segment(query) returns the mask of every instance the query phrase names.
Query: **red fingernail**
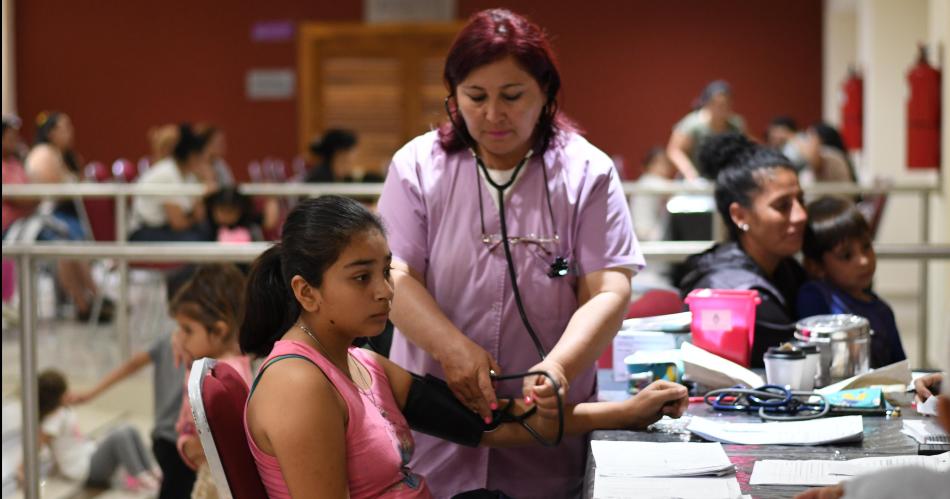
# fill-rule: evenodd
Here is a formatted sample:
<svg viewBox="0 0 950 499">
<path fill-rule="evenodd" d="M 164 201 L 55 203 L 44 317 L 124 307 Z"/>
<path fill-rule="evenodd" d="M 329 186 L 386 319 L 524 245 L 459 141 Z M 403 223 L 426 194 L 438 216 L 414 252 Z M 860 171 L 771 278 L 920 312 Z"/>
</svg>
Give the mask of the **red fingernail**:
<svg viewBox="0 0 950 499">
<path fill-rule="evenodd" d="M 491 410 L 493 410 L 493 411 L 498 409 L 498 406 L 496 402 L 492 402 L 490 405 Z"/>
<path fill-rule="evenodd" d="M 485 417 L 484 420 L 485 424 L 490 424 L 492 420 L 491 418 L 487 417 Z"/>
<path fill-rule="evenodd" d="M 531 404 L 532 402 L 532 398 L 529 396 L 528 396 L 524 398 L 526 404 Z"/>
</svg>

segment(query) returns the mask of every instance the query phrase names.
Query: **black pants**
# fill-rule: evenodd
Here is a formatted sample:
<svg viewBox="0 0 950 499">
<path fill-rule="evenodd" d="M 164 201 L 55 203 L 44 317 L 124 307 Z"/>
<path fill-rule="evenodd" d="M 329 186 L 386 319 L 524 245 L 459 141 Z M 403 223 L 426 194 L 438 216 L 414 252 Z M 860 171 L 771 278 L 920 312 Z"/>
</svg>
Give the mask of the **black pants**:
<svg viewBox="0 0 950 499">
<path fill-rule="evenodd" d="M 153 439 L 152 451 L 163 473 L 159 499 L 187 499 L 191 497 L 192 490 L 196 477 L 195 472 L 186 465 L 179 454 L 175 442 L 163 439 Z"/>
</svg>

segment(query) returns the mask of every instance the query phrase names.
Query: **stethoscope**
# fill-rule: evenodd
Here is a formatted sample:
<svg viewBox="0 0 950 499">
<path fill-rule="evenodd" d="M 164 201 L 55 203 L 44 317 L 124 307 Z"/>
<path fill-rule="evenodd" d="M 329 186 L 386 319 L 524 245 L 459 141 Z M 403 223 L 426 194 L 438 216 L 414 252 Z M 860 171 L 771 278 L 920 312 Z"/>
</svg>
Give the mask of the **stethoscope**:
<svg viewBox="0 0 950 499">
<path fill-rule="evenodd" d="M 504 192 L 515 182 L 519 173 L 534 153 L 531 149 L 517 164 L 510 179 L 502 184 L 495 182 L 488 173 L 488 169 L 476 151 L 477 145 L 456 122 L 449 106 L 450 94 L 444 101 L 445 110 L 456 134 L 468 144 L 476 165 L 476 177 L 479 169 L 488 183 L 497 190 L 502 245 L 504 249 L 513 294 L 520 317 L 541 359 L 545 360 L 547 353 L 526 314 L 517 280 L 517 276 L 511 250 L 505 213 Z M 499 381 L 543 375 L 552 383 L 557 401 L 558 413 L 558 430 L 556 438 L 551 441 L 546 440 L 524 421 L 536 411 L 536 405 L 520 416 L 512 416 L 507 411 L 513 402 L 493 413 L 492 428 L 503 422 L 518 422 L 540 443 L 545 446 L 557 446 L 563 437 L 564 419 L 564 412 L 559 383 L 547 373 L 542 371 L 499 375 L 490 372 L 492 379 Z M 550 266 L 548 277 L 555 278 L 566 276 L 570 268 L 568 260 L 561 256 L 557 256 Z M 555 242 L 559 241 L 551 200 L 546 169 L 542 166 L 547 206 L 554 234 L 553 238 Z M 485 227 L 481 185 L 478 180 L 479 211 L 483 241 L 487 244 L 491 242 Z"/>
<path fill-rule="evenodd" d="M 801 421 L 820 418 L 828 414 L 831 408 L 830 404 L 824 396 L 816 392 L 797 391 L 776 385 L 765 385 L 758 388 L 750 389 L 740 386 L 710 391 L 704 397 L 704 401 L 714 409 L 722 411 L 733 411 L 756 412 L 763 420 L 782 421 Z M 818 402 L 810 402 L 813 397 L 819 397 Z"/>
</svg>

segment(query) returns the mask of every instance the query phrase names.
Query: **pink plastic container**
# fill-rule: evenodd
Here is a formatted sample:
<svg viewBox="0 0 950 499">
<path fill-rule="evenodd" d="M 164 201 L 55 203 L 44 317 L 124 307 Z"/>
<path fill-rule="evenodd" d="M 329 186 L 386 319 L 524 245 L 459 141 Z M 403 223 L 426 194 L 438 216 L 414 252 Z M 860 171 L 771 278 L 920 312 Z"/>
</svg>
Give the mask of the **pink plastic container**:
<svg viewBox="0 0 950 499">
<path fill-rule="evenodd" d="M 750 358 L 753 341 L 756 307 L 761 301 L 757 291 L 749 290 L 695 289 L 689 293 L 684 301 L 688 304 L 692 315 L 691 329 L 694 345 L 715 354 L 746 367 L 750 366 Z"/>
<path fill-rule="evenodd" d="M 13 297 L 16 287 L 16 272 L 14 260 L 2 259 L 2 302 L 8 302 Z"/>
</svg>

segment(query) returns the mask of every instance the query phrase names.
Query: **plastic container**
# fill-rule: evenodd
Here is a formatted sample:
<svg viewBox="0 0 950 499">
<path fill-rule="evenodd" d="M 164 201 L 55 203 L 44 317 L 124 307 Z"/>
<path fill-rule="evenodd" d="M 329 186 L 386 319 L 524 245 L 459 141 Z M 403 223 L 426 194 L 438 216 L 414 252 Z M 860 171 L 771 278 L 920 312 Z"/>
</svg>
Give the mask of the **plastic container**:
<svg viewBox="0 0 950 499">
<path fill-rule="evenodd" d="M 705 288 L 692 290 L 684 301 L 689 305 L 692 316 L 691 329 L 694 345 L 715 354 L 746 367 L 750 365 L 751 350 L 754 338 L 754 330 L 756 306 L 762 302 L 756 290 L 726 290 Z"/>
<path fill-rule="evenodd" d="M 764 356 L 764 360 L 768 384 L 787 387 L 792 390 L 801 390 L 801 383 L 807 363 L 805 351 L 789 346 L 773 347 L 768 349 Z"/>
</svg>

